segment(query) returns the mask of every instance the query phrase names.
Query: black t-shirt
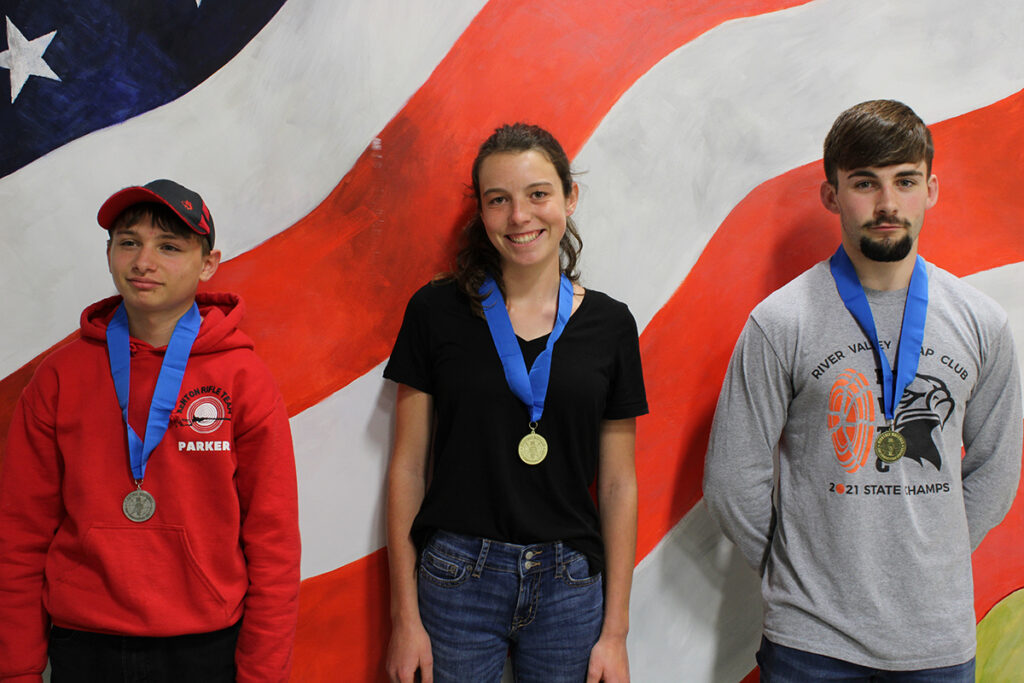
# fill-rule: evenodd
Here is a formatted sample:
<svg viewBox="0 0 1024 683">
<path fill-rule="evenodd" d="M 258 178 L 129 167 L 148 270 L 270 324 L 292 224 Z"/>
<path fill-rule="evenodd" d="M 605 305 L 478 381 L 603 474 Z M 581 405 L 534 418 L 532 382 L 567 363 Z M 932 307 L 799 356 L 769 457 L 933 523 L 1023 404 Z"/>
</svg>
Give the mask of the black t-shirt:
<svg viewBox="0 0 1024 683">
<path fill-rule="evenodd" d="M 544 410 L 536 431 L 549 443 L 548 456 L 538 465 L 527 465 L 518 458 L 518 441 L 529 432 L 529 410 L 509 388 L 485 319 L 473 313 L 468 300 L 451 281 L 425 285 L 411 298 L 384 376 L 432 395 L 436 417 L 433 439 L 433 466 L 431 482 L 411 532 L 419 547 L 437 529 L 519 544 L 561 540 L 587 555 L 598 569 L 603 567 L 603 550 L 598 513 L 589 489 L 597 473 L 601 420 L 636 417 L 647 412 L 636 324 L 627 307 L 602 293 L 589 289 L 553 348 L 550 379 Z M 547 344 L 545 337 L 527 342 L 519 339 L 528 366 Z"/>
</svg>

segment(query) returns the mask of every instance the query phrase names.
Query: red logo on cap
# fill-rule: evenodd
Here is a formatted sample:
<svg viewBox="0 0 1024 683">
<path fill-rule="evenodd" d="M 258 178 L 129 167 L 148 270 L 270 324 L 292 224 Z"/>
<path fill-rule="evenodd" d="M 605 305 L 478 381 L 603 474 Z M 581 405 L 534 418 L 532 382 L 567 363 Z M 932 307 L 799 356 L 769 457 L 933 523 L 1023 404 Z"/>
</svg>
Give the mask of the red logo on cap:
<svg viewBox="0 0 1024 683">
<path fill-rule="evenodd" d="M 184 208 L 188 211 L 192 211 L 193 207 L 191 202 L 188 200 L 182 200 L 182 204 Z"/>
</svg>

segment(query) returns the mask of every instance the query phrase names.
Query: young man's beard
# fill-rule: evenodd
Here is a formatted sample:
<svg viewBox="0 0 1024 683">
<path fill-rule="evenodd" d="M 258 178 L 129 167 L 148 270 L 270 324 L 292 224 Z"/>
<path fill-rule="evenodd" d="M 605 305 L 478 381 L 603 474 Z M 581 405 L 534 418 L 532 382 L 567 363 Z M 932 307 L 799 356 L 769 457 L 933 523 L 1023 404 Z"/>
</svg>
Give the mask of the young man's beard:
<svg viewBox="0 0 1024 683">
<path fill-rule="evenodd" d="M 860 251 L 871 260 L 881 262 L 893 262 L 903 260 L 909 253 L 913 245 L 913 241 L 909 234 L 905 234 L 901 239 L 894 241 L 886 239 L 877 241 L 865 236 L 860 239 Z"/>
</svg>

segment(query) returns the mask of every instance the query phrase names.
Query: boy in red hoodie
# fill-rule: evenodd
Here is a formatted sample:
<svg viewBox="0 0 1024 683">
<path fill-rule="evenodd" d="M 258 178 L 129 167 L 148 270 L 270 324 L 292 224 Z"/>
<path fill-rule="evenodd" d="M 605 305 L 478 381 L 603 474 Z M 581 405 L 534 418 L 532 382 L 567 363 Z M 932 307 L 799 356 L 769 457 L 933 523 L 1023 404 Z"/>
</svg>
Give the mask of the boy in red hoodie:
<svg viewBox="0 0 1024 683">
<path fill-rule="evenodd" d="M 255 356 L 252 340 L 237 328 L 245 307 L 231 294 L 197 294 L 198 283 L 212 277 L 219 264 L 212 217 L 201 196 L 172 181 L 160 180 L 114 193 L 101 207 L 97 222 L 109 232 L 106 259 L 119 295 L 91 305 L 81 315 L 81 337 L 44 358 L 16 406 L 0 477 L 0 681 L 39 681 L 49 655 L 53 681 L 283 681 L 288 678 L 297 614 L 299 546 L 295 468 L 287 414 L 279 390 L 265 365 Z"/>
</svg>

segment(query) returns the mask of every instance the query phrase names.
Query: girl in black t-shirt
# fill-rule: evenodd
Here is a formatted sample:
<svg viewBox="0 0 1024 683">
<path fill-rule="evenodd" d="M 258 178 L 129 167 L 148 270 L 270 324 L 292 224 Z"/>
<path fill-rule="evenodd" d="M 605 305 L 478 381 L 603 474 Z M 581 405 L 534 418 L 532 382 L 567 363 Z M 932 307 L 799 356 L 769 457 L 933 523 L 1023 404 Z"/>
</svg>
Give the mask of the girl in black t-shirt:
<svg viewBox="0 0 1024 683">
<path fill-rule="evenodd" d="M 478 213 L 465 229 L 454 273 L 423 287 L 411 299 L 385 375 L 398 383 L 395 442 L 388 474 L 388 541 L 391 582 L 392 635 L 386 664 L 391 681 L 413 681 L 418 670 L 425 681 L 498 681 L 508 654 L 518 681 L 627 681 L 628 602 L 635 556 L 637 495 L 634 462 L 635 418 L 647 412 L 635 322 L 625 305 L 578 284 L 577 262 L 581 241 L 572 220 L 579 192 L 560 144 L 542 128 L 518 123 L 500 128 L 481 146 L 471 172 Z M 597 506 L 589 492 L 596 480 Z"/>
</svg>

